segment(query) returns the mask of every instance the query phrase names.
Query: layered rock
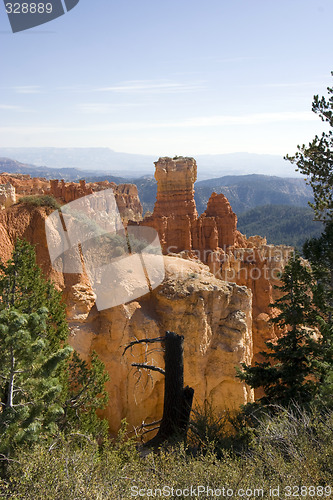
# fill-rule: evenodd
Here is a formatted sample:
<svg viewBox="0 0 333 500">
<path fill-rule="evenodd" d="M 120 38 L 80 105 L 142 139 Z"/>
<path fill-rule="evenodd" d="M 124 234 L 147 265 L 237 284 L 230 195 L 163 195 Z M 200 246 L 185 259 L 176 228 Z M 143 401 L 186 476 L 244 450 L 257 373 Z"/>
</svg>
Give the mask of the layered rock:
<svg viewBox="0 0 333 500">
<path fill-rule="evenodd" d="M 155 164 L 155 177 L 158 186 L 157 193 L 157 197 L 154 209 L 154 217 L 174 216 L 173 217 L 187 216 L 193 219 L 197 217 L 197 213 L 194 198 L 194 183 L 197 178 L 197 167 L 196 162 L 193 158 L 185 157 L 174 157 L 176 158 L 162 157 Z"/>
<path fill-rule="evenodd" d="M 126 184 L 117 185 L 113 188 L 117 205 L 121 216 L 124 222 L 130 221 L 141 221 L 143 209 L 139 198 L 137 186 L 133 184 Z"/>
<path fill-rule="evenodd" d="M 153 227 L 158 231 L 163 251 L 167 254 L 173 252 L 177 253 L 182 251 L 197 252 L 207 255 L 207 258 L 200 255 L 200 260 L 208 262 L 212 259 L 208 255 L 219 250 L 233 246 L 245 246 L 246 238 L 237 231 L 237 219 L 226 197 L 222 194 L 213 193 L 208 201 L 207 210 L 198 218 L 194 196 L 194 183 L 197 178 L 197 167 L 196 162 L 193 158 L 183 157 L 172 158 L 164 157 L 155 162 L 155 177 L 157 181 L 157 197 L 153 214 L 144 219 L 143 224 Z"/>
<path fill-rule="evenodd" d="M 164 253 L 177 252 L 184 250 L 191 250 L 192 246 L 192 226 L 197 217 L 197 213 L 194 198 L 194 183 L 197 177 L 197 165 L 193 158 L 176 157 L 174 158 L 162 157 L 155 164 L 155 178 L 157 181 L 157 197 L 153 214 L 149 217 L 145 217 L 144 224 L 155 228 L 159 234 L 161 245 Z"/>
<path fill-rule="evenodd" d="M 163 157 L 156 163 L 157 199 L 153 213 L 150 218 L 145 218 L 142 224 L 152 225 L 159 233 L 165 254 L 185 252 L 190 255 L 209 265 L 211 272 L 219 279 L 245 286 L 253 292 L 253 322 L 254 352 L 253 362 L 262 360 L 259 353 L 266 349 L 265 342 L 276 338 L 281 333 L 270 324 L 270 319 L 275 313 L 270 305 L 276 298 L 277 292 L 274 287 L 279 284 L 278 277 L 293 250 L 289 247 L 267 245 L 266 239 L 255 235 L 248 239 L 237 230 L 237 217 L 234 213 L 227 198 L 222 194 L 212 193 L 207 205 L 207 209 L 200 217 L 196 216 L 194 196 L 194 182 L 196 178 L 196 165 L 194 159 L 184 158 L 172 159 Z"/>
<path fill-rule="evenodd" d="M 50 209 L 19 205 L 0 212 L 0 258 L 9 259 L 16 237 L 22 237 L 36 245 L 37 259 L 47 276 L 51 277 L 64 294 L 71 331 L 70 343 L 86 357 L 94 348 L 105 363 L 110 376 L 107 388 L 110 395 L 110 402 L 105 414 L 113 431 L 117 430 L 123 417 L 135 426 L 146 420 L 156 420 L 161 416 L 163 403 L 163 377 L 157 373 L 136 372 L 130 363 L 146 361 L 145 348 L 137 347 L 123 357 L 122 353 L 125 345 L 135 338 L 158 337 L 168 329 L 185 336 L 185 383 L 195 388 L 195 399 L 199 404 L 208 399 L 218 410 L 238 406 L 254 399 L 252 391 L 235 378 L 235 366 L 260 359 L 258 353 L 265 348 L 265 340 L 275 338 L 277 334 L 268 322 L 272 312 L 268 305 L 275 300 L 274 284 L 278 283 L 278 271 L 282 269 L 291 249 L 283 247 L 273 247 L 259 237 L 246 238 L 237 231 L 237 219 L 225 197 L 214 192 L 203 215 L 198 217 L 195 206 L 193 185 L 196 178 L 196 163 L 192 158 L 162 158 L 156 164 L 156 176 L 158 183 L 158 196 L 153 214 L 139 224 L 149 225 L 158 230 L 165 254 L 178 252 L 180 256 L 165 256 L 166 278 L 161 286 L 143 297 L 130 303 L 98 312 L 95 303 L 96 298 L 85 274 L 62 274 L 52 270 L 47 248 L 44 223 Z M 53 194 L 64 202 L 73 200 L 97 190 L 108 189 L 112 183 L 81 184 L 60 182 L 52 184 Z M 133 219 L 132 214 L 136 209 L 137 191 L 127 184 L 113 189 L 123 217 Z M 163 367 L 162 353 L 154 351 L 146 360 Z M 43 192 L 52 193 L 49 183 Z M 186 253 L 188 258 L 178 258 Z"/>
<path fill-rule="evenodd" d="M 110 403 L 104 414 L 110 423 L 112 431 L 116 431 L 122 418 L 126 417 L 131 425 L 140 425 L 142 421 L 153 421 L 161 417 L 163 408 L 163 376 L 155 372 L 138 371 L 130 364 L 144 362 L 164 367 L 162 352 L 156 352 L 156 346 L 146 354 L 144 347 L 137 346 L 123 356 L 124 347 L 133 340 L 159 337 L 168 329 L 184 336 L 184 372 L 185 382 L 195 389 L 195 400 L 200 406 L 207 399 L 220 412 L 227 408 L 236 408 L 253 399 L 252 391 L 235 379 L 235 367 L 244 362 L 250 364 L 252 357 L 251 312 L 251 293 L 244 287 L 225 283 L 215 278 L 204 265 L 174 257 L 165 257 L 166 278 L 163 284 L 152 293 L 128 304 L 97 312 L 95 308 L 90 309 L 92 303 L 91 294 L 88 288 L 73 286 L 73 295 L 81 305 L 85 299 L 86 309 L 72 307 L 69 319 L 73 334 L 70 342 L 85 357 L 94 349 L 105 364 L 110 377 L 107 387 L 110 398 Z"/>
<path fill-rule="evenodd" d="M 93 183 L 86 183 L 85 180 L 81 180 L 77 183 L 72 181 L 68 183 L 63 180 L 47 180 L 43 178 L 33 178 L 29 175 L 23 174 L 10 174 L 4 173 L 0 175 L 0 185 L 10 183 L 15 189 L 17 200 L 23 196 L 36 195 L 50 195 L 54 197 L 62 203 L 68 203 L 82 197 L 102 190 L 111 189 L 113 190 L 120 214 L 125 223 L 130 220 L 135 221 L 142 221 L 142 206 L 139 199 L 137 187 L 133 184 L 116 184 L 112 182 L 105 181 Z M 0 201 L 0 207 L 6 205 Z M 9 201 L 6 206 L 10 206 Z"/>
<path fill-rule="evenodd" d="M 247 246 L 246 237 L 237 230 L 237 216 L 232 210 L 231 206 L 227 198 L 222 194 L 216 194 L 214 191 L 208 201 L 206 211 L 192 224 L 192 235 L 193 249 L 199 258 L 205 262 L 210 263 L 215 261 L 217 255 L 231 247 L 242 247 Z"/>
<path fill-rule="evenodd" d="M 96 192 L 108 189 L 112 189 L 114 193 L 118 208 L 122 218 L 126 223 L 128 220 L 139 221 L 142 219 L 142 206 L 139 199 L 137 187 L 133 184 L 121 184 L 117 185 L 112 182 L 105 181 L 94 183 L 86 183 L 85 180 L 80 180 L 79 183 L 67 183 L 63 181 L 51 180 L 49 188 L 45 190 L 45 193 L 50 194 L 56 198 L 62 200 L 65 204 Z"/>
<path fill-rule="evenodd" d="M 10 183 L 15 189 L 16 194 L 18 198 L 22 196 L 43 194 L 45 189 L 48 187 L 49 183 L 50 182 L 43 178 L 31 178 L 31 176 L 26 174 L 12 174 L 2 173 L 0 176 L 0 184 Z"/>
<path fill-rule="evenodd" d="M 286 263 L 294 252 L 294 247 L 267 245 L 266 239 L 258 237 L 249 237 L 249 246 L 246 248 L 234 248 L 221 255 L 220 261 L 216 261 L 209 266 L 213 274 L 223 280 L 230 282 L 235 282 L 240 285 L 245 286 L 252 291 L 253 299 L 253 305 L 252 312 L 253 320 L 252 327 L 254 347 L 254 352 L 253 363 L 260 362 L 264 360 L 259 352 L 267 350 L 265 342 L 269 340 L 275 340 L 281 333 L 278 328 L 270 322 L 271 317 L 275 316 L 276 310 L 270 306 L 280 296 L 280 292 L 276 287 L 280 285 L 279 277 Z"/>
<path fill-rule="evenodd" d="M 44 192 L 53 196 L 58 199 L 61 199 L 63 202 L 68 203 L 87 195 L 92 194 L 93 190 L 88 186 L 84 180 L 79 181 L 79 183 L 67 183 L 63 180 L 50 180 L 50 187 Z"/>
</svg>

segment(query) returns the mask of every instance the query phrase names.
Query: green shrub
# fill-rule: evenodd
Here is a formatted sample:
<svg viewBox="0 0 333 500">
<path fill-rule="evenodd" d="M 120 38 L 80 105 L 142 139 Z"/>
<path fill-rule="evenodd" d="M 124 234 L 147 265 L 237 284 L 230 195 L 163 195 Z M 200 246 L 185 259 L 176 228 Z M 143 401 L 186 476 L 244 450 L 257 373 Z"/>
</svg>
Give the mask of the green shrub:
<svg viewBox="0 0 333 500">
<path fill-rule="evenodd" d="M 268 414 L 262 417 L 253 433 L 253 437 L 246 451 L 239 455 L 223 450 L 217 455 L 211 445 L 207 445 L 203 452 L 198 451 L 195 456 L 181 445 L 156 453 L 151 453 L 143 457 L 136 449 L 134 441 L 127 439 L 124 423 L 116 441 L 100 446 L 91 438 L 78 434 L 69 435 L 66 439 L 60 437 L 50 446 L 39 442 L 33 449 L 21 449 L 9 467 L 9 475 L 0 484 L 0 497 L 13 499 L 36 500 L 98 499 L 125 500 L 136 497 L 132 494 L 139 489 L 148 490 L 161 489 L 165 486 L 176 489 L 195 488 L 202 486 L 216 489 L 225 487 L 234 492 L 233 499 L 239 490 L 262 490 L 263 494 L 256 494 L 251 497 L 271 498 L 270 488 L 280 488 L 279 498 L 291 497 L 286 487 L 298 488 L 302 485 L 308 488 L 326 487 L 333 483 L 333 411 L 307 413 L 294 407 L 288 410 L 280 408 L 273 417 Z M 223 420 L 213 416 L 208 405 L 206 409 L 208 424 L 219 437 Z M 308 498 L 331 497 L 329 492 L 313 494 L 313 488 L 307 496 L 299 492 L 298 496 Z M 190 495 L 174 494 L 173 498 L 185 499 Z M 203 494 L 198 498 L 210 498 L 214 496 Z M 146 494 L 145 499 L 155 496 Z M 250 499 L 251 495 L 241 495 Z"/>
<path fill-rule="evenodd" d="M 29 196 L 25 196 L 20 198 L 18 201 L 19 204 L 26 204 L 34 206 L 42 206 L 51 208 L 56 210 L 60 208 L 61 206 L 58 202 L 53 196 L 49 195 L 31 195 Z"/>
</svg>

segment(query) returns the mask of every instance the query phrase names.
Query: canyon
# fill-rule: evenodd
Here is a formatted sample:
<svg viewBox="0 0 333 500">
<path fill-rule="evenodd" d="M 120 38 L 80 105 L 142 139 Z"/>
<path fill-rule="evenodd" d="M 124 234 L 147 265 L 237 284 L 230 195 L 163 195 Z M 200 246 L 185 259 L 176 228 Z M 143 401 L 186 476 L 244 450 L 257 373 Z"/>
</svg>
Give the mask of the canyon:
<svg viewBox="0 0 333 500">
<path fill-rule="evenodd" d="M 278 273 L 283 267 L 292 251 L 291 247 L 276 247 L 267 244 L 265 239 L 254 236 L 248 238 L 237 230 L 237 219 L 225 195 L 212 193 L 204 213 L 198 217 L 194 199 L 194 184 L 198 173 L 194 158 L 164 158 L 156 161 L 157 199 L 153 213 L 142 219 L 142 208 L 135 186 L 127 184 L 117 185 L 108 182 L 88 183 L 66 183 L 62 181 L 30 178 L 24 175 L 0 174 L 0 184 L 13 186 L 18 199 L 28 195 L 52 195 L 62 204 L 104 189 L 113 189 L 121 217 L 125 226 L 151 226 L 158 232 L 164 256 L 165 278 L 162 284 L 142 297 L 125 304 L 99 311 L 96 306 L 96 298 L 86 273 L 63 274 L 52 268 L 46 241 L 45 221 L 52 211 L 47 207 L 38 207 L 24 203 L 11 203 L 0 210 L 0 256 L 2 260 L 8 260 L 17 237 L 26 239 L 36 246 L 37 262 L 63 293 L 70 330 L 69 342 L 86 360 L 94 349 L 105 364 L 110 377 L 106 387 L 110 397 L 108 405 L 103 414 L 108 420 L 112 433 L 117 431 L 124 417 L 132 427 L 161 418 L 163 403 L 163 377 L 160 373 L 133 368 L 132 363 L 146 362 L 163 367 L 162 349 L 146 350 L 139 345 L 123 354 L 125 346 L 134 339 L 155 338 L 170 330 L 184 336 L 185 383 L 194 388 L 194 404 L 200 406 L 207 400 L 219 413 L 227 408 L 236 409 L 241 405 L 254 399 L 254 392 L 235 377 L 235 367 L 243 363 L 250 364 L 258 360 L 267 340 L 275 339 L 279 334 L 268 321 L 274 312 L 269 306 L 277 296 Z M 135 271 L 131 275 L 131 280 L 136 280 Z"/>
</svg>

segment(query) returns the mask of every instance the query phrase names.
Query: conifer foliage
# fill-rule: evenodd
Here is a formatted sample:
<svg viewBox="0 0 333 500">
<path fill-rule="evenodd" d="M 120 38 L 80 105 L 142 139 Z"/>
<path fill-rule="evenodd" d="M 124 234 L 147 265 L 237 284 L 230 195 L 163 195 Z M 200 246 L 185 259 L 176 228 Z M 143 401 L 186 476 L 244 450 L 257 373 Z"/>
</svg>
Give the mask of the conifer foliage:
<svg viewBox="0 0 333 500">
<path fill-rule="evenodd" d="M 295 255 L 286 266 L 281 277 L 282 285 L 280 289 L 283 294 L 281 298 L 275 302 L 274 306 L 279 308 L 280 312 L 272 321 L 278 325 L 285 333 L 275 342 L 266 342 L 269 351 L 260 353 L 268 360 L 262 363 L 256 363 L 253 367 L 242 364 L 244 372 L 238 372 L 238 377 L 254 388 L 263 387 L 266 395 L 261 399 L 261 403 L 274 403 L 285 405 L 293 401 L 302 405 L 312 400 L 318 390 L 318 385 L 320 374 L 318 370 L 318 362 L 321 356 L 321 343 L 317 341 L 314 329 L 312 328 L 317 321 L 317 312 L 313 306 L 312 301 L 311 289 L 313 282 L 311 271 L 303 263 L 299 255 Z"/>
<path fill-rule="evenodd" d="M 330 128 L 323 132 L 321 136 L 316 135 L 314 139 L 307 145 L 297 146 L 298 150 L 294 156 L 287 155 L 286 159 L 297 165 L 296 169 L 306 176 L 313 190 L 314 198 L 314 203 L 309 205 L 314 208 L 317 219 L 328 220 L 333 219 L 333 157 L 332 153 L 333 149 L 333 87 L 327 87 L 328 97 L 315 95 L 312 104 L 312 111 L 319 116 L 323 122 L 327 123 Z"/>
<path fill-rule="evenodd" d="M 41 434 L 54 431 L 59 416 L 62 412 L 61 399 L 62 388 L 61 381 L 66 360 L 71 355 L 72 349 L 64 343 L 68 330 L 60 296 L 50 282 L 45 281 L 36 263 L 33 249 L 26 241 L 17 241 L 12 258 L 6 264 L 0 263 L 0 300 L 0 389 L 1 409 L 0 416 L 1 452 L 6 454 L 13 445 L 26 441 L 31 442 L 38 440 Z"/>
<path fill-rule="evenodd" d="M 62 431 L 81 430 L 93 434 L 106 427 L 104 423 L 99 424 L 95 410 L 104 406 L 107 398 L 104 387 L 107 376 L 104 371 L 104 366 L 93 353 L 90 367 L 66 342 L 69 332 L 65 314 L 65 307 L 60 294 L 51 282 L 46 280 L 36 262 L 34 249 L 27 241 L 17 241 L 11 259 L 6 263 L 0 262 L 0 449 L 0 457 L 8 457 L 16 446 L 26 443 L 32 443 Z"/>
<path fill-rule="evenodd" d="M 297 170 L 306 175 L 314 195 L 314 203 L 309 203 L 314 210 L 315 219 L 323 221 L 324 229 L 320 237 L 307 240 L 303 247 L 303 253 L 309 264 L 305 265 L 298 254 L 287 264 L 281 278 L 283 284 L 281 288 L 282 297 L 273 305 L 280 309 L 280 314 L 272 320 L 280 326 L 285 333 L 275 342 L 266 342 L 269 351 L 262 353 L 267 361 L 250 366 L 243 365 L 243 371 L 238 370 L 238 377 L 254 388 L 263 387 L 266 395 L 259 403 L 278 403 L 285 405 L 296 402 L 302 405 L 317 402 L 325 406 L 332 405 L 333 387 L 333 87 L 328 87 L 328 97 L 314 96 L 312 109 L 330 128 L 317 137 L 307 146 L 298 146 L 298 152 L 292 157 L 285 157 L 297 166 Z"/>
</svg>

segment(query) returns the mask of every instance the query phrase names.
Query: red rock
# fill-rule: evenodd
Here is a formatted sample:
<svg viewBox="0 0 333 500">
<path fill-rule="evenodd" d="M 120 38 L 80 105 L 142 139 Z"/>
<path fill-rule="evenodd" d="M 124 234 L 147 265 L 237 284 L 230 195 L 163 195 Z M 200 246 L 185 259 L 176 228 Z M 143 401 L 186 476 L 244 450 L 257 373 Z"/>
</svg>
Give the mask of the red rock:
<svg viewBox="0 0 333 500">
<path fill-rule="evenodd" d="M 157 197 L 153 214 L 145 218 L 142 224 L 153 227 L 158 231 L 164 254 L 185 251 L 194 251 L 203 262 L 210 262 L 213 258 L 210 254 L 229 247 L 242 246 L 246 245 L 246 238 L 237 231 L 237 218 L 233 211 L 227 198 L 222 194 L 213 193 L 209 199 L 206 211 L 198 218 L 194 196 L 194 183 L 197 177 L 197 166 L 194 158 L 182 157 L 173 158 L 164 157 L 155 162 L 156 169 L 155 176 L 157 183 Z"/>
</svg>

